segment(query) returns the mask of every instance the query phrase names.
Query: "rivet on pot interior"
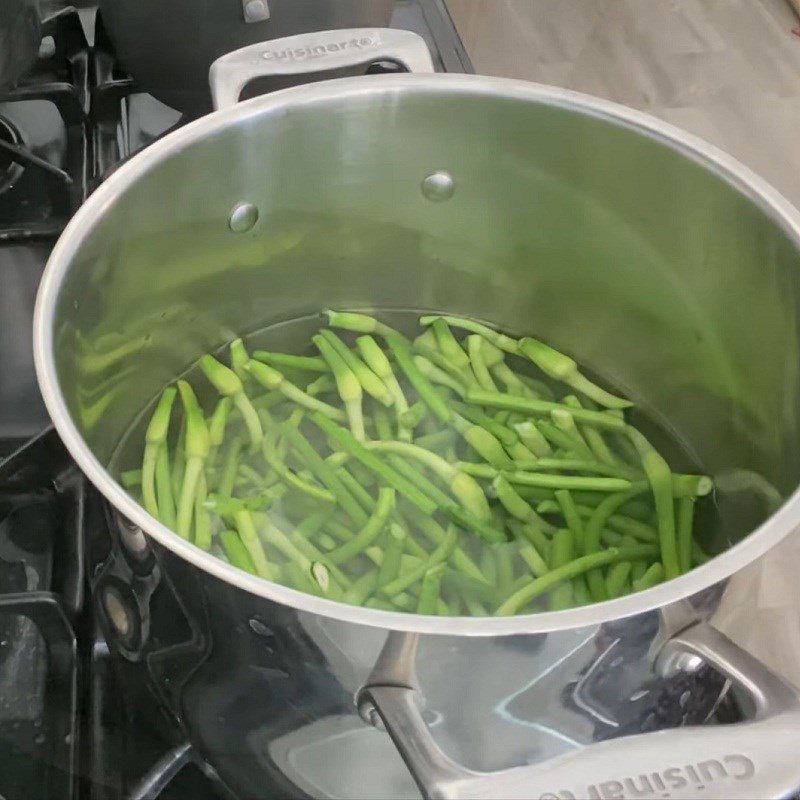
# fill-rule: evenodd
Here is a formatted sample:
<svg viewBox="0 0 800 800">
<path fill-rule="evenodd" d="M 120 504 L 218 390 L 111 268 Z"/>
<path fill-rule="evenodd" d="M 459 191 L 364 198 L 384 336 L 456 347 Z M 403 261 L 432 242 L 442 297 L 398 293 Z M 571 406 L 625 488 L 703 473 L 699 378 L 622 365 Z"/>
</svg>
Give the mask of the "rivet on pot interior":
<svg viewBox="0 0 800 800">
<path fill-rule="evenodd" d="M 358 712 L 362 719 L 368 724 L 381 731 L 385 731 L 385 726 L 379 713 L 373 703 L 369 700 L 363 700 L 358 706 Z"/>
<path fill-rule="evenodd" d="M 231 211 L 229 219 L 229 226 L 232 231 L 239 233 L 243 233 L 249 231 L 257 222 L 259 215 L 258 209 L 254 204 L 246 202 L 240 202 L 235 205 Z"/>
<path fill-rule="evenodd" d="M 434 202 L 442 202 L 451 198 L 455 191 L 455 181 L 452 175 L 443 169 L 430 174 L 423 179 L 421 186 L 422 193 L 428 199 Z"/>
</svg>

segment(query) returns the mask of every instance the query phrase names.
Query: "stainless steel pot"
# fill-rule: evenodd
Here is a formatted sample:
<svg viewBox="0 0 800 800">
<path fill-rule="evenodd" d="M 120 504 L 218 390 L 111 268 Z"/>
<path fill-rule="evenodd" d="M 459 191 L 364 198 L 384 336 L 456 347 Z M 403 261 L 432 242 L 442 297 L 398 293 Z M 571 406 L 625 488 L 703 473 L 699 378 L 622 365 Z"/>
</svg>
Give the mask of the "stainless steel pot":
<svg viewBox="0 0 800 800">
<path fill-rule="evenodd" d="M 800 215 L 774 190 L 724 153 L 660 121 L 605 101 L 545 86 L 483 77 L 422 74 L 356 78 L 313 84 L 224 108 L 163 139 L 123 166 L 80 209 L 55 247 L 40 288 L 35 317 L 35 357 L 41 388 L 51 416 L 69 451 L 114 508 L 132 553 L 154 549 L 160 570 L 210 628 L 206 668 L 215 702 L 189 679 L 182 715 L 196 745 L 230 784 L 248 798 L 259 794 L 259 770 L 279 773 L 288 785 L 323 797 L 414 795 L 413 786 L 387 735 L 368 723 L 385 725 L 422 791 L 432 797 L 612 798 L 658 796 L 781 797 L 800 785 L 796 740 L 800 711 L 797 691 L 712 628 L 713 616 L 725 598 L 725 582 L 796 529 L 800 511 L 798 454 Z M 418 617 L 339 605 L 246 575 L 186 542 L 143 512 L 106 469 L 117 445 L 161 387 L 207 351 L 273 322 L 314 314 L 324 306 L 448 309 L 544 336 L 626 390 L 684 441 L 711 474 L 751 469 L 789 497 L 780 509 L 750 533 L 737 514 L 723 519 L 726 535 L 739 540 L 704 566 L 647 592 L 570 611 L 497 619 Z M 233 103 L 251 75 L 388 57 L 429 73 L 430 61 L 417 37 L 391 30 L 322 34 L 254 47 L 226 56 L 211 71 L 217 104 Z M 749 719 L 741 724 L 648 732 L 665 724 L 657 709 L 677 711 L 671 721 L 699 721 L 713 707 L 698 681 L 711 667 L 733 684 Z M 128 631 L 124 591 L 98 586 L 110 627 Z M 644 702 L 645 716 L 628 714 Z"/>
<path fill-rule="evenodd" d="M 394 0 L 168 0 L 100 0 L 103 24 L 122 63 L 144 89 L 178 110 L 194 114 L 209 112 L 208 70 L 213 61 L 224 54 L 253 43 L 319 30 L 389 25 L 395 4 Z"/>
</svg>

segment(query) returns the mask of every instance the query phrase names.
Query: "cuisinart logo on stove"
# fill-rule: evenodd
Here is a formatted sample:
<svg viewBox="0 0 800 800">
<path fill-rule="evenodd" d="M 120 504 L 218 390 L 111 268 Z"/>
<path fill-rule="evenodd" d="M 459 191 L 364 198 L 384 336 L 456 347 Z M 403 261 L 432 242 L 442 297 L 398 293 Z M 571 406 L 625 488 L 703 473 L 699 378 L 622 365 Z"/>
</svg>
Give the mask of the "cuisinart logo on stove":
<svg viewBox="0 0 800 800">
<path fill-rule="evenodd" d="M 549 792 L 539 795 L 539 800 L 582 800 L 586 798 L 593 800 L 633 800 L 637 798 L 671 798 L 674 791 L 685 797 L 688 789 L 694 797 L 708 789 L 709 797 L 720 796 L 719 783 L 727 779 L 746 780 L 752 777 L 756 770 L 754 762 L 743 754 L 730 754 L 719 758 L 682 766 L 676 766 L 655 772 L 605 781 L 587 786 L 584 790 Z"/>
<path fill-rule="evenodd" d="M 365 49 L 377 47 L 380 41 L 375 37 L 364 36 L 335 43 L 313 45 L 308 47 L 288 48 L 281 50 L 265 50 L 262 54 L 262 58 L 266 60 L 299 61 L 324 57 L 344 51 Z"/>
</svg>

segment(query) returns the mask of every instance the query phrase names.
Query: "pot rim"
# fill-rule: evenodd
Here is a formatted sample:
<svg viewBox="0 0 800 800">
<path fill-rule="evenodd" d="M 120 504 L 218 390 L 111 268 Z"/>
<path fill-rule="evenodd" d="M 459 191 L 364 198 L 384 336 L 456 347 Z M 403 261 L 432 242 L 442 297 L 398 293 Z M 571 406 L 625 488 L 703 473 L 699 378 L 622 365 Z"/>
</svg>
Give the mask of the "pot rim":
<svg viewBox="0 0 800 800">
<path fill-rule="evenodd" d="M 621 125 L 656 140 L 709 169 L 754 202 L 800 248 L 800 212 L 773 187 L 727 153 L 693 135 L 648 114 L 606 100 L 560 88 L 525 81 L 481 76 L 437 73 L 370 76 L 337 79 L 286 89 L 209 114 L 164 137 L 124 164 L 95 191 L 71 219 L 51 253 L 37 295 L 34 316 L 34 358 L 37 377 L 46 407 L 60 437 L 82 471 L 118 511 L 168 550 L 215 577 L 255 595 L 303 611 L 346 622 L 380 628 L 432 634 L 482 636 L 530 634 L 590 626 L 642 613 L 687 598 L 725 579 L 769 550 L 797 527 L 800 516 L 800 489 L 795 490 L 778 510 L 740 542 L 689 573 L 648 590 L 609 601 L 563 611 L 494 618 L 456 617 L 442 618 L 352 606 L 310 595 L 244 572 L 190 543 L 153 518 L 115 481 L 91 451 L 71 419 L 59 386 L 54 359 L 53 318 L 61 286 L 86 234 L 96 225 L 103 208 L 166 158 L 235 122 L 265 118 L 300 104 L 305 105 L 344 97 L 416 91 L 491 95 L 561 107 Z"/>
</svg>

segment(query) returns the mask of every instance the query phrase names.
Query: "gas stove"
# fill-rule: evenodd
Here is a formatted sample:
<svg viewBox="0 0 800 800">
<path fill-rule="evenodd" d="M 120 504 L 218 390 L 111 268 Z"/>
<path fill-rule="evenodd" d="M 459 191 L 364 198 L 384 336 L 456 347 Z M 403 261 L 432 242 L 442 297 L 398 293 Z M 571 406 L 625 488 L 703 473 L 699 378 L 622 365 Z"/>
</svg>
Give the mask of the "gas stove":
<svg viewBox="0 0 800 800">
<path fill-rule="evenodd" d="M 38 64 L 14 90 L 0 99 L 0 798 L 15 800 L 150 798 L 224 798 L 233 796 L 187 742 L 179 721 L 143 679 L 143 670 L 159 667 L 112 655 L 99 629 L 90 593 L 89 554 L 108 539 L 103 504 L 73 463 L 52 429 L 37 388 L 31 349 L 31 323 L 36 292 L 50 249 L 73 213 L 93 189 L 122 162 L 189 119 L 139 90 L 118 64 L 96 8 L 59 8 L 45 20 Z M 469 72 L 473 69 L 442 0 L 398 0 L 391 26 L 416 31 L 427 40 L 438 71 Z M 184 642 L 164 642 L 161 668 L 166 669 Z M 169 604 L 168 587 L 153 585 L 149 603 Z M 286 792 L 276 785 L 274 797 Z"/>
</svg>

